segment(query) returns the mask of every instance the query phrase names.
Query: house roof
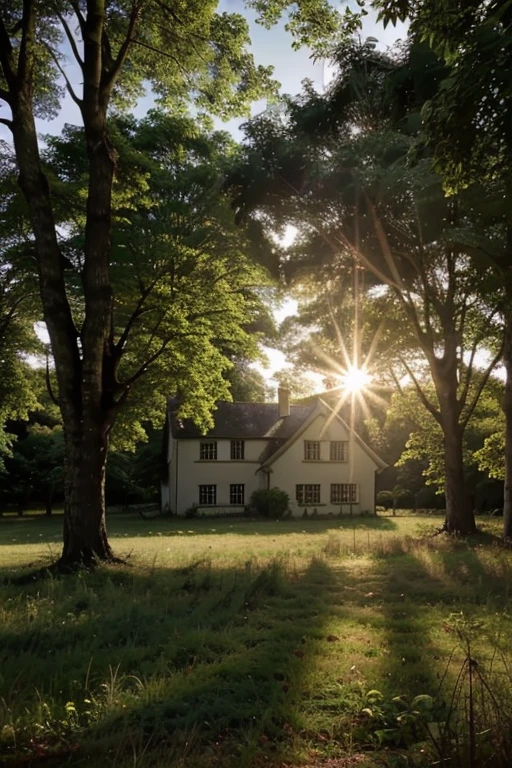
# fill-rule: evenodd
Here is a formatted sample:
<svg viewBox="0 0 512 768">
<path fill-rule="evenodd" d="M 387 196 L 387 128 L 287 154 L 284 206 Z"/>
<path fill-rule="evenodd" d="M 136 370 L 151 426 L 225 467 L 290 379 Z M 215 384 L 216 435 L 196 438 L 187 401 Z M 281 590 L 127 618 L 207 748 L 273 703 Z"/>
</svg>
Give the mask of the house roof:
<svg viewBox="0 0 512 768">
<path fill-rule="evenodd" d="M 350 428 L 343 418 L 327 403 L 318 396 L 312 403 L 297 405 L 290 405 L 290 415 L 286 417 L 279 417 L 279 404 L 234 402 L 218 401 L 216 410 L 212 414 L 215 426 L 204 435 L 198 427 L 189 419 L 180 420 L 177 416 L 178 402 L 173 398 L 169 399 L 168 405 L 169 419 L 173 437 L 181 439 L 206 437 L 220 439 L 267 439 L 267 444 L 259 458 L 260 465 L 269 465 L 298 438 L 303 431 L 320 412 L 340 421 L 349 432 Z M 386 468 L 386 464 L 365 442 L 357 433 L 353 433 L 356 441 L 360 446 L 372 459 L 380 469 Z"/>
<path fill-rule="evenodd" d="M 204 436 L 214 438 L 236 438 L 240 439 L 271 438 L 279 444 L 290 438 L 314 409 L 314 405 L 290 405 L 290 416 L 283 418 L 279 417 L 279 404 L 265 403 L 256 403 L 230 402 L 220 401 L 212 414 L 214 421 L 214 427 Z M 180 420 L 176 415 L 177 403 L 176 399 L 169 399 L 170 422 L 173 438 L 198 438 L 203 436 L 201 430 L 189 419 Z"/>
</svg>

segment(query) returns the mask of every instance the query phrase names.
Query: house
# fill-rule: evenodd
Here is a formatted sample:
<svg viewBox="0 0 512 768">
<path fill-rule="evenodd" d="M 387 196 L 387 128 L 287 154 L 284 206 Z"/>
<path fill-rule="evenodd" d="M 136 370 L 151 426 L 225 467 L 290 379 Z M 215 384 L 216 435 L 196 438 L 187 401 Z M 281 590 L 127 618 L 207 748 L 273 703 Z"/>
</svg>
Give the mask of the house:
<svg viewBox="0 0 512 768">
<path fill-rule="evenodd" d="M 190 508 L 197 507 L 204 513 L 241 512 L 256 489 L 277 487 L 288 492 L 292 514 L 301 515 L 306 507 L 309 512 L 353 514 L 375 510 L 375 474 L 386 467 L 385 463 L 320 396 L 308 405 L 290 405 L 288 389 L 279 388 L 277 404 L 265 403 L 219 402 L 214 415 L 215 426 L 204 436 L 191 421 L 178 419 L 176 399 L 169 400 L 166 427 L 168 482 L 162 485 L 162 505 L 174 514 L 183 515 Z"/>
</svg>

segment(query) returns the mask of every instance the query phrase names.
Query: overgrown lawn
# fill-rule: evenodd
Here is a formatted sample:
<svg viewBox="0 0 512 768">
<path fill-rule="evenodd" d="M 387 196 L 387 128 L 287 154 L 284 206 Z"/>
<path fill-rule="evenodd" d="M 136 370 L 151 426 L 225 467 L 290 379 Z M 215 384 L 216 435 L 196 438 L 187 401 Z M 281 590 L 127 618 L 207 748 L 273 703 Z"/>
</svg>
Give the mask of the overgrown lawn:
<svg viewBox="0 0 512 768">
<path fill-rule="evenodd" d="M 470 542 L 426 535 L 442 522 L 441 518 L 393 517 L 290 521 L 206 520 L 147 520 L 117 514 L 108 522 L 116 553 L 127 558 L 127 564 L 21 586 L 6 582 L 0 588 L 0 764 L 142 767 L 215 766 L 222 768 L 258 766 L 338 765 L 430 765 L 429 747 L 413 701 L 417 695 L 426 695 L 431 721 L 449 700 L 465 657 L 460 639 L 471 642 L 471 652 L 482 666 L 508 658 L 511 634 L 512 554 L 492 539 L 500 523 L 483 523 L 484 533 Z M 58 556 L 61 520 L 28 518 L 0 520 L 0 569 L 2 577 L 15 577 Z M 398 715 L 395 697 L 402 697 Z"/>
</svg>

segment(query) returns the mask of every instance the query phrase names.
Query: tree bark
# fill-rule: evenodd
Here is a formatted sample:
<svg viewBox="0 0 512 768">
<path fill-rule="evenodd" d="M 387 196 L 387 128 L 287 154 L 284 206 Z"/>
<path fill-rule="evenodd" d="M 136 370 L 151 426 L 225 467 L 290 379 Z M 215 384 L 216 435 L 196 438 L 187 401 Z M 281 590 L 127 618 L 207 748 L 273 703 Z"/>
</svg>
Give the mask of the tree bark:
<svg viewBox="0 0 512 768">
<path fill-rule="evenodd" d="M 445 459 L 446 528 L 448 532 L 465 535 L 475 533 L 476 527 L 474 513 L 465 489 L 462 436 L 459 425 L 453 430 L 446 430 L 444 436 Z"/>
<path fill-rule="evenodd" d="M 64 544 L 61 558 L 59 562 L 62 567 L 71 569 L 77 565 L 91 566 L 100 560 L 111 561 L 115 559 L 107 538 L 105 508 L 105 472 L 108 447 L 108 438 L 104 423 L 84 423 L 83 429 L 76 431 L 65 431 L 66 450 L 65 485 Z"/>
<path fill-rule="evenodd" d="M 505 330 L 503 360 L 506 373 L 503 404 L 503 409 L 505 417 L 505 445 L 504 458 L 505 468 L 504 491 L 504 503 L 503 512 L 504 516 L 503 537 L 507 539 L 512 538 L 512 307 L 509 307 L 506 312 L 505 319 Z"/>
</svg>

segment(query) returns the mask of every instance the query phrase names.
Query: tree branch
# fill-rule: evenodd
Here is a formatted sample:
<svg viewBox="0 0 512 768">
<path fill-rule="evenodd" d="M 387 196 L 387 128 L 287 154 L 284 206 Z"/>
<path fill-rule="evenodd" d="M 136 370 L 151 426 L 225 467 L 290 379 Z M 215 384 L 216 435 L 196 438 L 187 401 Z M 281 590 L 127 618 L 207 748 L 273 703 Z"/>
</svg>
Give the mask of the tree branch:
<svg viewBox="0 0 512 768">
<path fill-rule="evenodd" d="M 74 37 L 65 18 L 61 14 L 57 12 L 57 15 L 63 27 L 71 48 L 74 56 L 81 69 L 83 70 L 84 63 L 79 53 L 75 38 Z"/>
<path fill-rule="evenodd" d="M 74 102 L 80 107 L 82 103 L 81 99 L 76 95 L 72 86 L 64 70 L 59 61 L 57 56 L 51 48 L 51 47 L 46 44 L 44 46 L 49 53 L 51 57 L 65 81 L 67 90 L 71 97 Z"/>
<path fill-rule="evenodd" d="M 476 406 L 484 388 L 487 383 L 491 373 L 494 368 L 503 355 L 504 343 L 505 343 L 504 338 L 499 350 L 492 360 L 490 364 L 482 375 L 482 378 L 478 386 L 474 396 L 462 421 L 462 432 L 466 427 L 468 422 Z"/>
<path fill-rule="evenodd" d="M 136 321 L 143 313 L 143 307 L 144 303 L 154 288 L 155 282 L 153 282 L 150 287 L 143 292 L 128 320 L 118 341 L 115 346 L 115 351 L 118 356 L 122 353 L 123 348 Z"/>
<path fill-rule="evenodd" d="M 400 358 L 402 364 L 413 382 L 421 401 L 425 407 L 431 414 L 440 425 L 441 423 L 441 417 L 440 413 L 426 396 L 419 382 L 413 373 L 411 369 L 404 359 Z"/>
<path fill-rule="evenodd" d="M 35 60 L 34 53 L 34 47 L 36 31 L 36 27 L 33 0 L 23 0 L 22 33 L 18 59 L 18 69 L 16 77 L 18 85 L 27 84 L 32 84 L 32 77 Z"/>
<path fill-rule="evenodd" d="M 13 129 L 13 124 L 12 120 L 5 118 L 0 118 L 0 124 L 4 125 L 12 131 Z"/>
<path fill-rule="evenodd" d="M 111 93 L 117 79 L 122 66 L 124 62 L 130 46 L 134 41 L 132 36 L 135 28 L 140 10 L 140 4 L 133 3 L 125 39 L 122 44 L 115 60 L 111 65 L 110 71 L 107 72 L 103 85 L 104 91 L 107 96 Z M 108 43 L 108 39 L 105 35 L 105 42 Z"/>
<path fill-rule="evenodd" d="M 0 14 L 0 62 L 4 76 L 9 88 L 11 88 L 15 85 L 16 75 L 15 65 L 12 46 L 9 34 L 3 20 Z"/>
<path fill-rule="evenodd" d="M 466 367 L 466 373 L 464 379 L 464 385 L 458 402 L 464 407 L 469 390 L 469 388 L 472 376 L 472 372 L 474 361 L 479 344 L 486 336 L 485 330 L 489 327 L 490 323 L 499 310 L 499 307 L 496 307 L 488 318 L 488 322 L 485 329 L 481 333 L 476 335 L 471 348 L 469 361 Z M 500 348 L 502 353 L 503 344 Z"/>
</svg>

